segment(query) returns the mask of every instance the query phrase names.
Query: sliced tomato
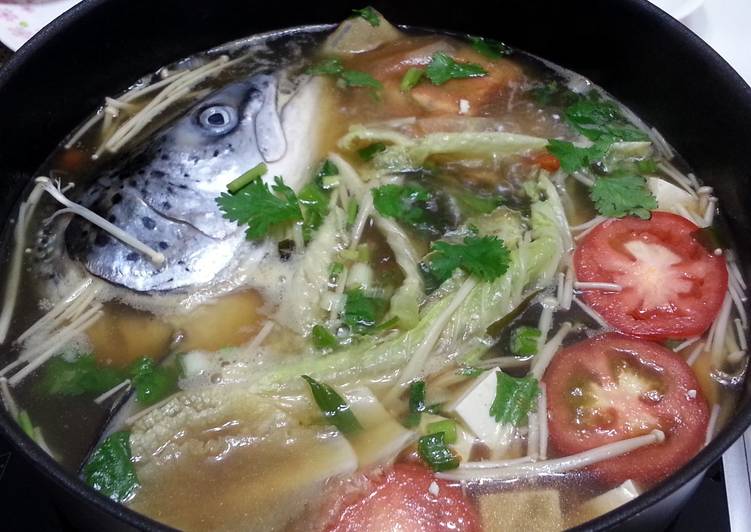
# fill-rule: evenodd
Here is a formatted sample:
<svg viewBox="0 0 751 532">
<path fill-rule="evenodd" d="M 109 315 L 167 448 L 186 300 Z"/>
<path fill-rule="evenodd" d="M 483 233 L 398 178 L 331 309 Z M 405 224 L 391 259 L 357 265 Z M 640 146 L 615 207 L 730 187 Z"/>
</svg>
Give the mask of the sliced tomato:
<svg viewBox="0 0 751 532">
<path fill-rule="evenodd" d="M 422 466 L 411 464 L 396 464 L 386 472 L 383 477 L 374 483 L 372 491 L 347 505 L 339 515 L 334 524 L 326 529 L 331 532 L 372 532 L 391 531 L 410 532 L 479 531 L 479 520 L 472 505 L 462 492 L 461 488 L 435 478 L 432 472 Z"/>
<path fill-rule="evenodd" d="M 700 229 L 687 219 L 668 212 L 653 212 L 650 220 L 643 220 L 633 217 L 607 220 L 594 228 L 585 238 L 573 255 L 577 279 L 583 282 L 604 282 L 619 284 L 623 291 L 584 290 L 583 299 L 612 326 L 622 332 L 632 335 L 656 340 L 681 339 L 701 334 L 708 329 L 718 313 L 727 289 L 727 269 L 724 257 L 714 255 L 698 242 L 694 235 Z"/>
<path fill-rule="evenodd" d="M 657 343 L 610 333 L 579 342 L 558 352 L 547 369 L 543 378 L 547 388 L 550 445 L 563 457 L 607 444 L 648 433 L 657 428 L 664 432 L 666 440 L 590 466 L 591 470 L 609 484 L 619 484 L 628 479 L 649 485 L 671 474 L 695 455 L 703 447 L 709 416 L 709 409 L 698 382 L 691 369 L 682 357 Z"/>
</svg>

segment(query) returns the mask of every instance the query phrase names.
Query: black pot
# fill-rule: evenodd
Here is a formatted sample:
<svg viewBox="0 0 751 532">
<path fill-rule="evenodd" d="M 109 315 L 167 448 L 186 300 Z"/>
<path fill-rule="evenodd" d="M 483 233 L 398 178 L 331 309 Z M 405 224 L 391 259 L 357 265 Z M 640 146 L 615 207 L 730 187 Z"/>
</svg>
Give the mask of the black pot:
<svg viewBox="0 0 751 532">
<path fill-rule="evenodd" d="M 554 2 L 519 0 L 490 3 L 471 0 L 452 2 L 392 2 L 373 0 L 372 4 L 395 23 L 465 32 L 497 38 L 587 76 L 630 107 L 643 119 L 658 128 L 705 182 L 715 188 L 732 235 L 751 234 L 751 217 L 744 205 L 751 205 L 751 156 L 751 90 L 721 58 L 686 28 L 644 0 Z M 51 24 L 14 55 L 0 73 L 0 207 L 3 221 L 11 218 L 13 206 L 35 170 L 62 139 L 108 95 L 117 94 L 137 78 L 179 58 L 254 33 L 292 26 L 339 21 L 362 3 L 339 0 L 271 5 L 245 0 L 87 0 Z M 748 387 L 737 415 L 710 445 L 681 470 L 650 492 L 583 527 L 598 530 L 608 528 L 650 530 L 664 528 L 695 488 L 704 473 L 751 423 L 751 402 Z M 4 411 L 0 417 L 0 433 L 32 461 L 50 483 L 70 518 L 83 529 L 161 529 L 156 523 L 106 499 L 63 470 L 24 435 Z M 751 247 L 737 248 L 746 278 L 751 267 Z"/>
</svg>

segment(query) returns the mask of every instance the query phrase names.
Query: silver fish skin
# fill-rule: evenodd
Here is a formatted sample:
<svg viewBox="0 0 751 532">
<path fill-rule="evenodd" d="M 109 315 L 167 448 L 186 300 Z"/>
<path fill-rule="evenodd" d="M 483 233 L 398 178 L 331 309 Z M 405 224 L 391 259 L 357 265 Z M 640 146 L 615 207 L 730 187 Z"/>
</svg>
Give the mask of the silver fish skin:
<svg viewBox="0 0 751 532">
<path fill-rule="evenodd" d="M 277 107 L 277 79 L 271 74 L 256 74 L 244 80 L 227 85 L 196 104 L 182 117 L 163 129 L 91 184 L 78 201 L 139 240 L 164 254 L 166 261 L 159 267 L 120 241 L 81 218 L 72 219 L 66 231 L 65 240 L 69 256 L 78 261 L 91 273 L 110 282 L 138 292 L 166 291 L 190 288 L 208 283 L 235 258 L 239 246 L 246 245 L 243 233 L 236 224 L 224 219 L 215 201 L 230 181 L 261 162 L 271 162 L 284 156 L 287 146 Z"/>
</svg>

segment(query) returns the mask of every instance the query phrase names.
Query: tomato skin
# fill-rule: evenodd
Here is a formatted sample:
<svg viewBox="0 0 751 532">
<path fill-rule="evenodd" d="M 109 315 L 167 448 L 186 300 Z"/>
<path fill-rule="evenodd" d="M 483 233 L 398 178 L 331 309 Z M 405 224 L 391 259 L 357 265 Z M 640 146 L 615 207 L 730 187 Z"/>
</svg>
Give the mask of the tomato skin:
<svg viewBox="0 0 751 532">
<path fill-rule="evenodd" d="M 434 477 L 431 471 L 422 466 L 413 464 L 397 464 L 385 472 L 384 476 L 376 482 L 372 492 L 347 505 L 333 524 L 325 529 L 329 532 L 376 532 L 396 530 L 403 532 L 442 532 L 446 531 L 480 532 L 479 518 L 470 502 L 466 499 L 461 488 Z M 437 496 L 430 493 L 429 488 L 434 481 L 439 488 Z"/>
<path fill-rule="evenodd" d="M 655 211 L 649 221 L 632 217 L 608 220 L 595 227 L 575 250 L 574 263 L 577 279 L 584 282 L 604 282 L 622 284 L 622 292 L 608 292 L 600 290 L 583 290 L 583 299 L 613 327 L 626 334 L 655 340 L 682 339 L 702 334 L 710 327 L 720 309 L 727 289 L 728 279 L 726 262 L 723 256 L 716 256 L 703 247 L 692 235 L 700 229 L 687 219 L 671 213 Z M 643 246 L 646 260 L 637 260 L 625 246 L 635 244 Z M 665 258 L 675 263 L 665 267 Z M 647 298 L 657 299 L 646 305 Z"/>
<path fill-rule="evenodd" d="M 560 162 L 558 158 L 551 154 L 547 152 L 542 152 L 533 159 L 533 163 L 537 164 L 543 169 L 551 173 L 557 171 L 560 167 Z"/>
<path fill-rule="evenodd" d="M 665 432 L 665 441 L 635 450 L 627 454 L 594 464 L 587 469 L 610 485 L 616 485 L 630 479 L 647 486 L 651 485 L 673 473 L 692 458 L 703 446 L 709 418 L 709 408 L 693 371 L 681 356 L 656 343 L 612 333 L 608 333 L 579 342 L 558 352 L 542 377 L 547 389 L 549 432 L 551 445 L 558 455 L 565 456 L 643 434 L 657 428 Z M 572 391 L 582 389 L 582 383 L 596 383 L 604 389 L 614 383 L 613 364 L 620 360 L 626 360 L 650 378 L 660 382 L 660 400 L 640 395 L 633 395 L 625 401 L 617 402 L 604 412 L 614 415 L 612 423 L 584 423 L 580 414 L 572 403 Z M 641 416 L 652 417 L 653 425 L 630 430 L 624 420 Z"/>
</svg>

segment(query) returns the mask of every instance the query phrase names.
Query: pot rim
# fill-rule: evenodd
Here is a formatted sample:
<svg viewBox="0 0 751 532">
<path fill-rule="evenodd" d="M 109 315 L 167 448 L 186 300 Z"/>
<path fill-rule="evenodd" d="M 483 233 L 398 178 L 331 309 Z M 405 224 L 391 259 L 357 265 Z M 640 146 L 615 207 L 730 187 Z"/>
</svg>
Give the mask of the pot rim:
<svg viewBox="0 0 751 532">
<path fill-rule="evenodd" d="M 595 519 L 578 526 L 573 530 L 605 530 L 624 522 L 658 503 L 699 475 L 703 474 L 751 425 L 751 398 L 746 396 L 738 406 L 734 417 L 713 439 L 710 443 L 682 468 L 655 487 L 629 502 Z M 104 496 L 84 483 L 81 478 L 68 472 L 23 432 L 5 409 L 0 409 L 0 435 L 30 460 L 36 469 L 55 484 L 74 496 L 129 525 L 138 529 L 157 530 L 174 530 L 165 524 L 158 522 Z M 0 89 L 31 58 L 53 38 L 66 31 L 79 20 L 110 0 L 85 0 L 67 11 L 36 34 L 13 55 L 0 70 Z M 731 66 L 713 49 L 683 24 L 646 0 L 621 0 L 644 12 L 645 16 L 660 20 L 662 25 L 692 45 L 694 51 L 707 57 L 719 73 L 751 102 L 751 88 Z"/>
</svg>

